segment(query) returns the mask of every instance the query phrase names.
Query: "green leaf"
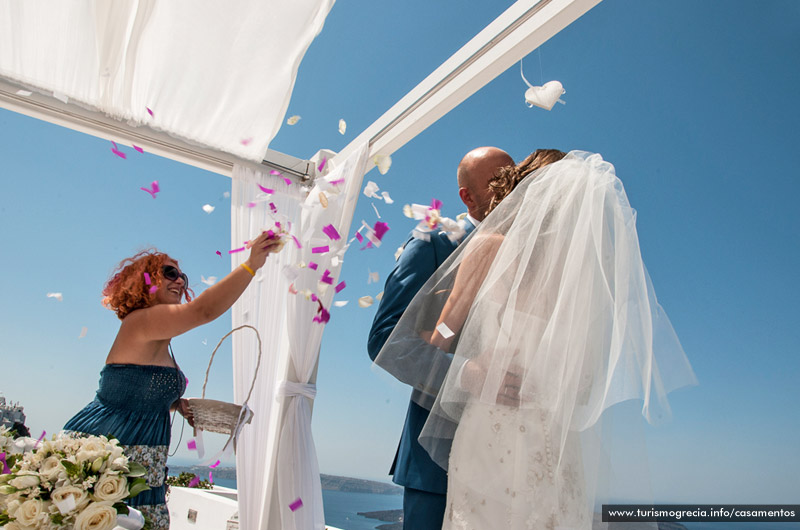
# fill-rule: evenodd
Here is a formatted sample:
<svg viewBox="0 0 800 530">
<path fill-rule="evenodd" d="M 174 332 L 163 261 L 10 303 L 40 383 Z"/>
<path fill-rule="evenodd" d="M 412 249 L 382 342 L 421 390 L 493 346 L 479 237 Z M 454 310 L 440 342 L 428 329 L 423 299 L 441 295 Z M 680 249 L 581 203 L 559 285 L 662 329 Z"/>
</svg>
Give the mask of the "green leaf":
<svg viewBox="0 0 800 530">
<path fill-rule="evenodd" d="M 135 478 L 130 485 L 128 498 L 132 498 L 142 492 L 150 489 L 146 482 L 145 478 Z"/>
<path fill-rule="evenodd" d="M 60 461 L 67 471 L 68 475 L 77 476 L 81 474 L 83 470 L 81 465 L 70 462 L 69 460 L 64 459 Z"/>
<path fill-rule="evenodd" d="M 49 517 L 54 524 L 59 526 L 63 524 L 63 521 L 64 517 L 62 514 L 58 513 L 57 514 L 53 514 Z"/>
<path fill-rule="evenodd" d="M 147 471 L 145 467 L 136 462 L 130 461 L 128 463 L 129 472 L 125 476 L 132 477 L 141 477 L 145 475 Z"/>
<path fill-rule="evenodd" d="M 118 516 L 119 514 L 124 515 L 128 515 L 130 512 L 129 508 L 125 503 L 121 502 L 116 502 L 118 503 L 114 503 L 112 507 L 116 509 Z"/>
</svg>

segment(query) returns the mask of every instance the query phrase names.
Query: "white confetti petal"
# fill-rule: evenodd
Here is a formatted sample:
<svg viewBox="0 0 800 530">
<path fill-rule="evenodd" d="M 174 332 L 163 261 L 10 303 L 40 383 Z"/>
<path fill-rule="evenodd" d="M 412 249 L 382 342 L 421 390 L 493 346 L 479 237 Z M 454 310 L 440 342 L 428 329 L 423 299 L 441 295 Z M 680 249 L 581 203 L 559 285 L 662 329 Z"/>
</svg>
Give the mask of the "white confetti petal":
<svg viewBox="0 0 800 530">
<path fill-rule="evenodd" d="M 68 96 L 62 93 L 58 92 L 53 92 L 53 97 L 58 100 L 64 102 L 62 103 L 68 104 L 69 100 Z"/>
<path fill-rule="evenodd" d="M 204 212 L 205 212 L 208 214 L 212 213 L 215 209 L 215 207 L 210 205 L 211 204 L 205 204 L 202 208 Z"/>
<path fill-rule="evenodd" d="M 344 135 L 346 131 L 346 123 L 344 119 L 340 119 L 339 122 L 339 126 L 338 131 L 339 129 L 340 134 Z"/>
<path fill-rule="evenodd" d="M 445 322 L 441 322 L 440 324 L 436 326 L 436 330 L 442 335 L 442 337 L 446 339 L 451 337 L 455 335 L 455 333 L 447 326 Z"/>
<path fill-rule="evenodd" d="M 389 193 L 385 191 L 384 190 L 381 194 L 386 204 L 393 204 L 394 201 L 390 198 Z"/>
<path fill-rule="evenodd" d="M 382 218 L 377 208 L 374 203 L 371 203 L 372 206 L 375 212 L 378 219 L 380 219 Z"/>
<path fill-rule="evenodd" d="M 359 307 L 364 308 L 368 307 L 372 305 L 374 301 L 372 297 L 368 295 L 366 296 L 360 297 L 358 300 Z"/>
<path fill-rule="evenodd" d="M 30 91 L 19 89 L 16 93 L 16 95 L 19 95 L 25 97 L 32 95 L 32 92 Z"/>
<path fill-rule="evenodd" d="M 54 298 L 58 300 L 59 302 L 63 301 L 63 297 L 62 293 L 58 292 L 50 292 L 52 293 L 47 293 L 47 297 L 50 298 Z"/>
<path fill-rule="evenodd" d="M 348 303 L 347 299 L 342 301 L 338 301 L 334 302 L 334 306 L 337 307 L 343 307 L 347 305 Z"/>
<path fill-rule="evenodd" d="M 378 169 L 381 174 L 384 175 L 388 172 L 391 166 L 392 162 L 390 155 L 376 155 L 374 158 L 374 162 Z"/>
<path fill-rule="evenodd" d="M 226 198 L 230 198 L 230 192 L 226 191 L 223 193 L 223 197 Z"/>
<path fill-rule="evenodd" d="M 379 272 L 373 272 L 368 270 L 368 284 L 373 283 L 378 283 L 379 281 Z"/>
<path fill-rule="evenodd" d="M 213 285 L 217 282 L 217 277 L 213 276 L 210 276 L 207 278 L 202 275 L 201 276 L 201 282 L 209 286 Z"/>
<path fill-rule="evenodd" d="M 381 292 L 374 298 L 378 301 L 381 301 L 383 297 L 384 293 L 385 292 Z"/>
<path fill-rule="evenodd" d="M 398 260 L 404 249 L 404 247 L 400 246 L 402 247 L 398 247 L 394 255 L 396 261 Z"/>
<path fill-rule="evenodd" d="M 293 115 L 287 119 L 287 124 L 291 126 L 296 124 L 301 118 L 301 116 L 297 115 Z"/>
<path fill-rule="evenodd" d="M 371 198 L 381 198 L 377 193 L 379 189 L 378 185 L 372 181 L 368 181 L 368 182 L 363 191 L 364 195 Z"/>
<path fill-rule="evenodd" d="M 80 334 L 78 338 L 81 339 L 85 337 L 87 335 L 88 329 L 85 325 L 84 327 L 82 327 Z"/>
</svg>

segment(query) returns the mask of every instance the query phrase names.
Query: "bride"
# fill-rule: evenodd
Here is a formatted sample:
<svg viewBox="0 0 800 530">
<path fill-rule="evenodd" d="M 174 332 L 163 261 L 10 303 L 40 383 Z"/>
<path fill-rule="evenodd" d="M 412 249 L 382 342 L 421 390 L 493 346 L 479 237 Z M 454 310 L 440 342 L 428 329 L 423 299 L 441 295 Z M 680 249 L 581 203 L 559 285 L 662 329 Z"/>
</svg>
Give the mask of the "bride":
<svg viewBox="0 0 800 530">
<path fill-rule="evenodd" d="M 614 432 L 601 424 L 611 406 L 634 398 L 642 401 L 641 414 L 652 424 L 670 416 L 666 393 L 696 380 L 671 325 L 657 301 L 640 254 L 634 214 L 613 166 L 594 153 L 538 150 L 517 166 L 505 168 L 491 183 L 494 194 L 490 214 L 417 294 L 376 360 L 376 364 L 423 392 L 419 403 L 432 411 L 418 441 L 448 473 L 448 490 L 444 529 L 519 529 L 592 528 L 597 503 L 610 499 L 608 455 Z"/>
</svg>

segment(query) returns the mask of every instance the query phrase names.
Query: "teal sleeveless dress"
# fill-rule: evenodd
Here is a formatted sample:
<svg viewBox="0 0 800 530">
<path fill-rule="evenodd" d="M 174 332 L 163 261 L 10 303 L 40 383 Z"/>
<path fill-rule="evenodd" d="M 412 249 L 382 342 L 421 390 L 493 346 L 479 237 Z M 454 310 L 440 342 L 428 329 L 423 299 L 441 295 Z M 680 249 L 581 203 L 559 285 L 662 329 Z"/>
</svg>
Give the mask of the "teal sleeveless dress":
<svg viewBox="0 0 800 530">
<path fill-rule="evenodd" d="M 154 528 L 169 528 L 169 516 L 166 504 L 166 464 L 171 435 L 170 406 L 184 394 L 186 387 L 186 377 L 177 367 L 124 364 L 106 364 L 101 372 L 99 386 L 95 399 L 66 423 L 63 430 L 94 435 L 110 435 L 116 437 L 125 448 L 126 453 L 132 460 L 141 464 L 148 470 L 147 479 L 150 489 L 127 501 L 129 505 L 137 508 L 150 520 Z"/>
</svg>

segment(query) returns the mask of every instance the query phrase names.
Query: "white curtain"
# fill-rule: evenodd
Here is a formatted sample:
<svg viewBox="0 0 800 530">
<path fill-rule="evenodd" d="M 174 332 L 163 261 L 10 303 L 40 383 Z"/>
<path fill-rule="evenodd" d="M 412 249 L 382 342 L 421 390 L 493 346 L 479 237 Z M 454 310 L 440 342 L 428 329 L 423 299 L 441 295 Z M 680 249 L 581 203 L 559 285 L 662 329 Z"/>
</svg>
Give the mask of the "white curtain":
<svg viewBox="0 0 800 530">
<path fill-rule="evenodd" d="M 335 0 L 240 0 L 232 3 L 207 0 L 113 0 L 0 0 L 0 77 L 55 97 L 96 110 L 134 125 L 147 125 L 175 136 L 259 162 L 282 123 L 301 58 L 321 28 Z"/>
<path fill-rule="evenodd" d="M 237 477 L 239 488 L 240 524 L 242 528 L 280 528 L 284 530 L 325 529 L 318 464 L 311 430 L 311 408 L 315 393 L 315 374 L 324 324 L 313 319 L 322 316 L 320 305 L 329 311 L 334 297 L 351 222 L 367 161 L 368 146 L 364 145 L 335 167 L 328 161 L 322 172 L 329 171 L 324 177 L 319 177 L 301 205 L 297 199 L 276 193 L 270 199 L 279 215 L 292 222 L 292 231 L 302 248 L 290 241 L 280 254 L 268 257 L 267 265 L 258 273 L 254 286 L 233 307 L 233 327 L 249 322 L 258 328 L 265 345 L 264 355 L 250 404 L 255 413 L 254 423 L 244 428 L 237 455 Z M 255 183 L 277 191 L 287 187 L 282 179 L 235 167 L 232 200 L 232 244 L 235 248 L 263 228 L 272 228 L 272 207 L 248 206 L 263 194 Z M 256 339 L 242 333 L 234 342 L 234 397 L 239 404 L 247 396 L 256 361 Z M 241 252 L 233 255 L 233 266 L 246 258 Z M 331 239 L 332 232 L 327 225 L 334 227 L 341 239 Z M 319 280 L 330 277 L 330 284 Z M 328 252 L 318 252 L 326 245 Z"/>
</svg>

